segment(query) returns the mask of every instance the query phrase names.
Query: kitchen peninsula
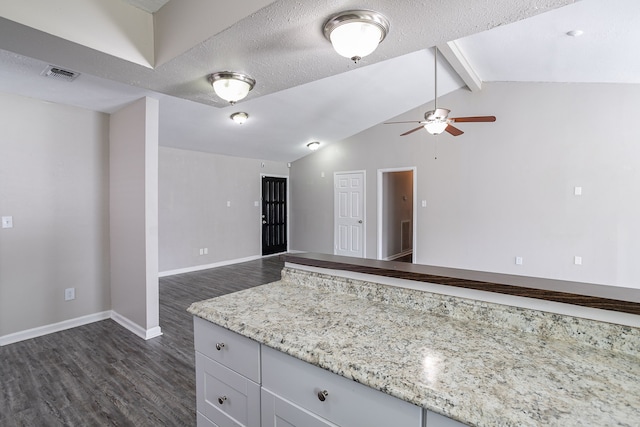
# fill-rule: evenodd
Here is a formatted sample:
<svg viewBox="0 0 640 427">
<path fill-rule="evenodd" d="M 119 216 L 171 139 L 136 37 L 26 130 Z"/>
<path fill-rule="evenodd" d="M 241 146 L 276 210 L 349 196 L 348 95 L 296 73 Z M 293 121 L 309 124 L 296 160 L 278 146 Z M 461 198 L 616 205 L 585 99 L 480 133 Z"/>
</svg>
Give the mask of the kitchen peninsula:
<svg viewBox="0 0 640 427">
<path fill-rule="evenodd" d="M 393 424 L 421 426 L 425 415 L 427 427 L 466 424 L 474 426 L 640 426 L 640 328 L 425 291 L 376 283 L 374 275 L 365 279 L 336 276 L 335 271 L 309 266 L 314 256 L 287 254 L 281 281 L 193 304 L 188 310 L 195 316 L 199 423 L 213 425 L 205 415 L 227 417 L 233 425 L 275 425 L 274 412 L 295 410 L 315 421 L 303 425 L 333 426 L 386 425 L 381 417 L 378 424 L 360 424 L 352 420 L 369 415 L 407 414 L 407 420 Z M 368 402 L 349 404 L 351 415 L 340 412 L 351 384 L 392 399 L 372 394 Z M 246 408 L 232 407 L 224 382 L 245 381 L 248 398 L 242 401 Z M 248 347 L 240 353 L 253 360 L 244 362 L 230 356 L 236 341 Z M 334 377 L 344 381 L 329 386 Z M 370 393 L 357 391 L 355 397 Z M 218 338 L 219 333 L 231 335 Z"/>
</svg>

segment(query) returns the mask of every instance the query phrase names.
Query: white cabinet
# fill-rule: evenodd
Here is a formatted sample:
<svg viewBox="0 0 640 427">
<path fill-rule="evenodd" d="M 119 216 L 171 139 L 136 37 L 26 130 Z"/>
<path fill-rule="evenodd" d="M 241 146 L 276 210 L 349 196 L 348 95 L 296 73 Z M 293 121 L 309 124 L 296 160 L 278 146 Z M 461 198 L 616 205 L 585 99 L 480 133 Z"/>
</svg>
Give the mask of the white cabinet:
<svg viewBox="0 0 640 427">
<path fill-rule="evenodd" d="M 267 347 L 262 348 L 262 387 L 277 396 L 339 426 L 369 426 L 422 427 L 422 409 L 416 406 L 369 387 L 363 385 Z M 304 424 L 294 425 L 298 427 L 304 427 Z"/>
<path fill-rule="evenodd" d="M 198 426 L 233 427 L 260 427 L 260 344 L 199 318 L 194 317 L 194 338 L 196 353 L 196 397 Z"/>
<path fill-rule="evenodd" d="M 194 321 L 194 337 L 196 353 L 196 383 L 197 427 L 376 427 L 460 427 L 464 425 L 379 391 L 290 356 L 195 316 Z"/>
<path fill-rule="evenodd" d="M 467 425 L 451 419 L 442 415 L 435 413 L 431 411 L 425 410 L 426 427 L 467 427 Z"/>
<path fill-rule="evenodd" d="M 261 393 L 262 403 L 262 427 L 339 427 L 333 424 L 302 408 L 274 394 L 263 388 Z"/>
</svg>

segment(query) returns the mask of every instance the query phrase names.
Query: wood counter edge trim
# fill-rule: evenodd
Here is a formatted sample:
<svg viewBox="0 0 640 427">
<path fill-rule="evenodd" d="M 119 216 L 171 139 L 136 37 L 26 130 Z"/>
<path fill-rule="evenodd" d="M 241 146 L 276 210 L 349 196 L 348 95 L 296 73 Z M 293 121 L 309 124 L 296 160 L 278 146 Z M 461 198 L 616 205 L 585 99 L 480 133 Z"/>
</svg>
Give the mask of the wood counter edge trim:
<svg viewBox="0 0 640 427">
<path fill-rule="evenodd" d="M 361 273 L 414 281 L 476 290 L 556 302 L 611 311 L 640 315 L 640 303 L 564 292 L 501 284 L 440 276 L 414 272 L 404 271 L 372 266 L 365 266 L 339 262 L 322 260 L 287 254 L 281 256 L 284 261 L 307 266 Z"/>
</svg>

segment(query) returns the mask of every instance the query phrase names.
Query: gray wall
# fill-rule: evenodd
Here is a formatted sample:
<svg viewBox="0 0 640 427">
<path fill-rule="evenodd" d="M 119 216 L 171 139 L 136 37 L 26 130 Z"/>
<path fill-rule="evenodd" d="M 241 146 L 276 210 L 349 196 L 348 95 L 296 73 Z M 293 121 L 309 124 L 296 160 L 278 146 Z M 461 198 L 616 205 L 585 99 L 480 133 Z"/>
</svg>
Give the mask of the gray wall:
<svg viewBox="0 0 640 427">
<path fill-rule="evenodd" d="M 367 170 L 367 202 L 366 211 L 367 255 L 374 258 L 376 252 L 376 171 L 380 168 L 416 166 L 418 207 L 416 252 L 418 263 L 439 266 L 640 288 L 640 238 L 640 209 L 639 184 L 640 128 L 635 121 L 640 111 L 640 85 L 590 84 L 490 83 L 478 94 L 461 89 L 441 98 L 438 105 L 452 109 L 452 116 L 497 115 L 497 123 L 459 123 L 465 134 L 456 138 L 446 134 L 435 137 L 423 131 L 399 138 L 410 126 L 381 124 L 294 162 L 291 169 L 292 231 L 291 249 L 329 253 L 333 252 L 333 171 Z M 395 120 L 420 120 L 428 105 L 399 116 Z M 583 265 L 574 265 L 574 256 L 582 256 Z M 574 196 L 575 186 L 582 187 L 583 196 Z M 523 257 L 524 265 L 515 265 L 515 256 Z M 419 207 L 421 199 L 427 202 L 426 208 Z"/>
<path fill-rule="evenodd" d="M 143 337 L 148 338 L 159 334 L 158 243 L 158 128 L 159 104 L 156 99 L 143 98 L 111 115 L 110 124 L 110 244 L 112 309 L 117 315 L 116 320 L 125 323 Z"/>
<path fill-rule="evenodd" d="M 108 156 L 109 115 L 0 93 L 0 216 L 13 216 L 14 228 L 0 230 L 0 336 L 104 311 L 110 309 L 109 279 Z M 64 288 L 76 287 L 76 300 L 64 302 Z"/>
<path fill-rule="evenodd" d="M 159 241 L 160 253 L 159 270 L 163 272 L 213 264 L 261 255 L 261 206 L 255 206 L 255 202 L 261 200 L 261 174 L 286 176 L 290 173 L 286 163 L 281 163 L 234 157 L 162 147 L 159 153 Z M 208 248 L 208 254 L 200 256 L 200 249 Z"/>
</svg>

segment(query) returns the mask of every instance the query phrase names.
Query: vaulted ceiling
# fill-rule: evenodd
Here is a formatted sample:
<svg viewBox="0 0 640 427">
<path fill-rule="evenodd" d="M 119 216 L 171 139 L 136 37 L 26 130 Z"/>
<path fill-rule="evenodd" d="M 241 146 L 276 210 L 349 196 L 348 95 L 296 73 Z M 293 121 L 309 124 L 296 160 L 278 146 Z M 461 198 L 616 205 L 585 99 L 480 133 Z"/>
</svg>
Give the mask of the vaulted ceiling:
<svg viewBox="0 0 640 427">
<path fill-rule="evenodd" d="M 640 84 L 640 55 L 635 47 L 640 38 L 640 7 L 635 0 L 490 0 L 392 0 L 306 2 L 290 0 L 267 1 L 153 0 L 32 0 L 6 0 L 0 4 L 0 91 L 111 113 L 143 95 L 160 99 L 160 145 L 268 160 L 292 161 L 307 154 L 306 144 L 315 139 L 327 146 L 434 99 L 433 46 L 441 46 L 449 63 L 440 61 L 438 87 L 439 95 L 464 87 L 479 91 L 485 81 L 602 82 Z M 384 13 L 391 21 L 390 33 L 374 53 L 356 64 L 336 54 L 321 32 L 324 21 L 335 12 L 363 7 Z M 213 71 L 243 71 L 258 80 L 255 88 L 245 100 L 232 107 L 215 97 L 206 76 Z M 72 83 L 47 79 L 40 74 L 50 64 L 81 73 Z M 235 111 L 246 111 L 250 117 L 245 125 L 237 125 L 228 118 Z M 577 38 L 566 35 L 571 29 L 585 32 Z"/>
</svg>

